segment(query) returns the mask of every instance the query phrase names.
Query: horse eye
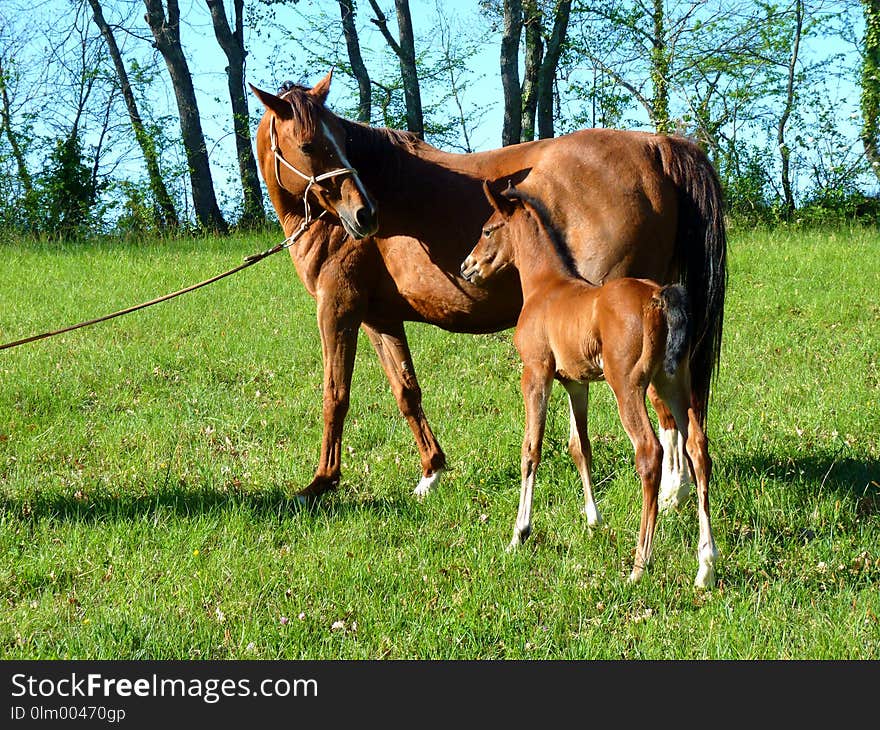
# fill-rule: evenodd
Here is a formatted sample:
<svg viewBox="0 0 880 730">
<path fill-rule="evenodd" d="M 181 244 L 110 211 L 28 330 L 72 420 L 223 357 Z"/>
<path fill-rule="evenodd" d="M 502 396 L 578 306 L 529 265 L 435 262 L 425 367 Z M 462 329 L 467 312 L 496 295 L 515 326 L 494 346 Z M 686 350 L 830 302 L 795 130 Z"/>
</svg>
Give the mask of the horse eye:
<svg viewBox="0 0 880 730">
<path fill-rule="evenodd" d="M 315 148 L 313 143 L 309 142 L 305 142 L 300 145 L 301 150 L 304 154 L 309 155 L 313 153 Z"/>
<path fill-rule="evenodd" d="M 485 229 L 484 228 L 483 233 L 484 237 L 489 238 L 491 235 L 491 230 Z"/>
</svg>

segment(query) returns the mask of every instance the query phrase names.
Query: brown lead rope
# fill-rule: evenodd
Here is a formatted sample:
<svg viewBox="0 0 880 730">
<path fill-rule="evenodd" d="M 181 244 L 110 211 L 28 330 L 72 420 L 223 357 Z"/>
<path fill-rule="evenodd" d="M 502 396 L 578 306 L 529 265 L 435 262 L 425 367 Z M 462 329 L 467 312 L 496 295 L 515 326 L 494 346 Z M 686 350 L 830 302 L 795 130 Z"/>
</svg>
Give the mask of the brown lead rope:
<svg viewBox="0 0 880 730">
<path fill-rule="evenodd" d="M 314 221 L 323 216 L 323 212 L 316 218 L 304 221 L 298 230 L 284 241 L 262 252 L 247 256 L 243 263 L 229 270 L 193 285 L 165 295 L 104 316 L 86 321 L 60 329 L 31 336 L 26 338 L 0 345 L 0 351 L 65 333 L 84 327 L 95 324 L 145 308 L 195 290 L 238 272 L 280 251 L 290 247 L 308 228 Z"/>
</svg>

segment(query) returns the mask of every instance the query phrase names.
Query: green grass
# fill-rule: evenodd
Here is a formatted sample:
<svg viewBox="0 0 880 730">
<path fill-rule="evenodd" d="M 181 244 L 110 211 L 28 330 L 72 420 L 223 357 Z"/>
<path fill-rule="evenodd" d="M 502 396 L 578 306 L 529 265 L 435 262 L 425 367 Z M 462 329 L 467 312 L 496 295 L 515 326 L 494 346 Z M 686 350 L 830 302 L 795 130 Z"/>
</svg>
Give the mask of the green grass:
<svg viewBox="0 0 880 730">
<path fill-rule="evenodd" d="M 693 496 L 681 512 L 660 519 L 652 568 L 639 585 L 628 584 L 641 500 L 630 449 L 606 385 L 592 387 L 591 418 L 599 505 L 609 527 L 590 534 L 583 521 L 579 480 L 567 453 L 568 418 L 562 388 L 555 388 L 534 508 L 532 537 L 518 554 L 505 554 L 516 511 L 522 422 L 517 360 L 509 332 L 484 336 L 453 335 L 425 325 L 407 326 L 429 418 L 451 462 L 440 491 L 418 504 L 410 495 L 420 476 L 415 446 L 367 340 L 361 338 L 344 443 L 343 484 L 311 511 L 297 508 L 291 494 L 309 482 L 317 461 L 321 430 L 321 359 L 313 305 L 285 254 L 179 299 L 103 324 L 0 353 L 0 655 L 4 658 L 859 658 L 880 659 L 880 235 L 876 229 L 736 230 L 730 237 L 730 282 L 721 373 L 714 389 L 709 431 L 715 467 L 709 495 L 720 558 L 716 590 L 695 592 L 697 524 Z M 0 342 L 111 312 L 205 278 L 276 242 L 272 235 L 121 245 L 5 245 L 0 266 Z"/>
</svg>

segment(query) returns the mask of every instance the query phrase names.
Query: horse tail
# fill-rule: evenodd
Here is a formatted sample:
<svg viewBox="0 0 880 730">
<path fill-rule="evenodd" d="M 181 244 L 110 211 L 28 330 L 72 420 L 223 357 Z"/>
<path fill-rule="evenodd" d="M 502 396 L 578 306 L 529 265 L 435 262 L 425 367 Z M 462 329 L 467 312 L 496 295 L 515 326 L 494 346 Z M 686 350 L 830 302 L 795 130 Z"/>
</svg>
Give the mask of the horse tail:
<svg viewBox="0 0 880 730">
<path fill-rule="evenodd" d="M 680 282 L 684 285 L 689 299 L 692 322 L 692 341 L 690 361 L 693 384 L 692 400 L 700 425 L 705 426 L 712 378 L 717 374 L 720 357 L 725 295 L 727 282 L 727 249 L 721 186 L 709 159 L 697 145 L 681 137 L 667 137 L 659 147 L 664 172 L 672 181 L 679 191 L 679 203 L 675 258 Z"/>
<path fill-rule="evenodd" d="M 658 294 L 666 320 L 667 328 L 666 348 L 663 365 L 665 372 L 672 377 L 688 352 L 690 337 L 690 319 L 687 293 L 683 285 L 677 284 L 664 287 Z"/>
</svg>

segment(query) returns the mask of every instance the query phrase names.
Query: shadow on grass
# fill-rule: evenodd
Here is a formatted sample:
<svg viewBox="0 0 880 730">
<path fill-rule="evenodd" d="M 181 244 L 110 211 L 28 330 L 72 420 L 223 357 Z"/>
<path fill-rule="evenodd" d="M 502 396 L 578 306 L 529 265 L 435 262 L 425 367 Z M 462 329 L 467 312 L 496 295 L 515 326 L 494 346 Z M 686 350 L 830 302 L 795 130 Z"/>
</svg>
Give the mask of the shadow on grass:
<svg viewBox="0 0 880 730">
<path fill-rule="evenodd" d="M 841 498 L 856 500 L 858 512 L 864 516 L 880 514 L 880 461 L 873 459 L 861 459 L 845 456 L 839 453 L 797 455 L 763 454 L 727 454 L 719 463 L 726 479 L 747 481 L 757 478 L 765 478 L 786 483 L 798 493 L 814 495 L 818 493 L 834 494 Z"/>
<path fill-rule="evenodd" d="M 283 521 L 298 513 L 326 519 L 343 519 L 349 515 L 368 514 L 376 516 L 397 515 L 417 520 L 420 512 L 414 500 L 403 498 L 359 498 L 343 487 L 307 504 L 301 503 L 292 492 L 279 487 L 259 491 L 184 487 L 167 487 L 151 493 L 137 495 L 100 493 L 80 497 L 50 492 L 31 493 L 20 497 L 13 496 L 0 499 L 0 510 L 22 516 L 25 520 L 54 519 L 65 521 L 96 522 L 108 520 L 128 520 L 156 514 L 173 514 L 182 516 L 219 515 L 244 511 L 261 521 Z"/>
</svg>

